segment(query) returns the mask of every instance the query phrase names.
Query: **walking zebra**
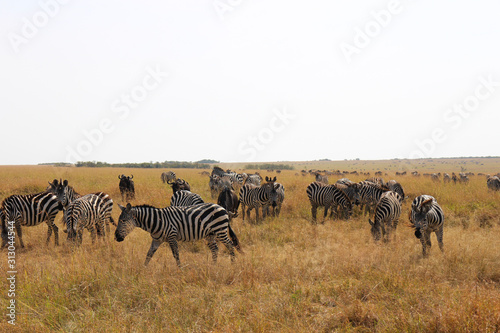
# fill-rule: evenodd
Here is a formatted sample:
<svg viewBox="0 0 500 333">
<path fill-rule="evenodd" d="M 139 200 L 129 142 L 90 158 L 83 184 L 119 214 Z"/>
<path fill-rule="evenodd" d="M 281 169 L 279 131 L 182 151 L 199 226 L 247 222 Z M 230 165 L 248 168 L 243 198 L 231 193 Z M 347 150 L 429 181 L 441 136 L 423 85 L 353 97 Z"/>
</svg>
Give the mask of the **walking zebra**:
<svg viewBox="0 0 500 333">
<path fill-rule="evenodd" d="M 14 222 L 21 247 L 24 248 L 21 226 L 35 226 L 41 223 L 46 222 L 48 226 L 47 241 L 48 244 L 53 231 L 55 240 L 55 245 L 59 245 L 58 228 L 54 223 L 55 216 L 63 208 L 56 195 L 49 192 L 41 192 L 41 193 L 25 195 L 12 195 L 8 197 L 2 202 L 1 209 L 4 215 L 5 223 Z M 7 229 L 2 228 L 2 238 L 5 242 L 7 235 Z M 2 243 L 2 247 L 6 245 L 6 243 Z"/>
<path fill-rule="evenodd" d="M 259 187 L 252 185 L 244 185 L 240 190 L 239 196 L 242 209 L 242 219 L 245 220 L 245 208 L 248 207 L 247 212 L 248 219 L 250 216 L 250 211 L 255 208 L 256 214 L 256 222 L 260 221 L 259 220 L 259 208 L 262 208 L 263 219 L 266 215 L 268 205 L 277 205 L 277 184 L 275 184 L 276 178 L 275 176 L 273 179 L 266 177 L 266 183 L 265 183 Z"/>
<path fill-rule="evenodd" d="M 234 248 L 242 252 L 238 238 L 230 226 L 227 212 L 221 207 L 215 204 L 207 203 L 188 207 L 168 207 L 161 209 L 146 205 L 132 207 L 129 203 L 126 207 L 119 205 L 121 212 L 115 235 L 116 241 L 121 242 L 137 226 L 150 233 L 153 240 L 145 261 L 146 266 L 158 248 L 164 242 L 168 242 L 178 266 L 180 267 L 180 262 L 178 248 L 178 241 L 191 241 L 203 239 L 207 239 L 209 247 L 212 253 L 212 258 L 215 263 L 218 255 L 217 241 L 222 242 L 228 250 L 233 262 L 235 257 Z"/>
<path fill-rule="evenodd" d="M 500 178 L 496 176 L 492 176 L 494 177 L 488 177 L 487 182 L 487 186 L 489 190 L 498 191 L 500 191 Z"/>
<path fill-rule="evenodd" d="M 78 198 L 83 196 L 77 193 L 73 187 L 68 185 L 68 181 L 66 180 L 58 182 L 55 178 L 51 184 L 49 181 L 49 187 L 47 188 L 51 193 L 55 194 L 62 205 L 64 211 L 66 211 L 71 203 Z M 98 202 L 100 206 L 98 210 L 104 214 L 104 221 L 106 228 L 106 232 L 110 232 L 109 222 L 115 226 L 117 226 L 111 214 L 113 206 L 113 201 L 110 196 L 106 193 L 102 192 L 95 192 L 90 194 L 96 195 L 100 199 Z M 67 228 L 64 232 L 68 232 Z M 68 223 L 65 223 L 66 228 Z"/>
<path fill-rule="evenodd" d="M 372 209 L 379 201 L 382 194 L 383 193 L 389 190 L 386 186 L 382 186 L 369 181 L 363 181 L 358 183 L 360 187 L 359 192 L 361 204 L 362 205 L 361 209 L 363 209 L 363 205 L 365 205 L 365 213 L 371 214 Z"/>
<path fill-rule="evenodd" d="M 444 213 L 434 197 L 427 195 L 422 195 L 417 197 L 413 200 L 410 215 L 410 221 L 415 229 L 415 236 L 421 241 L 423 249 L 423 256 L 427 257 L 427 247 L 431 247 L 430 235 L 433 231 L 436 234 L 440 250 L 444 252 L 443 245 L 443 235 Z"/>
<path fill-rule="evenodd" d="M 379 241 L 381 237 L 385 243 L 389 240 L 390 234 L 396 230 L 401 213 L 401 206 L 402 198 L 398 193 L 391 191 L 383 193 L 377 204 L 375 211 L 374 222 L 369 217 L 369 222 L 371 226 L 371 233 L 375 241 Z"/>
<path fill-rule="evenodd" d="M 72 201 L 69 205 L 64 215 L 68 234 L 68 240 L 73 241 L 79 245 L 82 243 L 83 229 L 87 229 L 91 234 L 92 243 L 95 244 L 96 234 L 102 238 L 105 236 L 104 226 L 111 215 L 112 205 L 112 200 L 105 197 L 101 197 L 95 194 L 87 194 Z M 111 205 L 109 202 L 103 202 L 107 199 L 111 201 Z"/>
<path fill-rule="evenodd" d="M 169 181 L 175 181 L 176 179 L 176 175 L 173 171 L 169 171 L 167 172 L 163 172 L 161 175 L 161 179 L 163 183 L 165 183 Z"/>
<path fill-rule="evenodd" d="M 190 206 L 199 204 L 204 203 L 204 202 L 200 195 L 186 190 L 181 190 L 176 192 L 171 196 L 170 206 Z"/>
<path fill-rule="evenodd" d="M 311 210 L 313 223 L 316 223 L 317 207 L 324 207 L 324 217 L 326 220 L 327 213 L 329 208 L 332 208 L 331 213 L 332 217 L 334 212 L 336 212 L 338 206 L 342 207 L 345 219 L 348 219 L 352 212 L 352 205 L 347 195 L 340 189 L 333 185 L 324 186 L 324 185 L 318 182 L 313 182 L 307 187 L 306 192 L 312 206 Z"/>
</svg>

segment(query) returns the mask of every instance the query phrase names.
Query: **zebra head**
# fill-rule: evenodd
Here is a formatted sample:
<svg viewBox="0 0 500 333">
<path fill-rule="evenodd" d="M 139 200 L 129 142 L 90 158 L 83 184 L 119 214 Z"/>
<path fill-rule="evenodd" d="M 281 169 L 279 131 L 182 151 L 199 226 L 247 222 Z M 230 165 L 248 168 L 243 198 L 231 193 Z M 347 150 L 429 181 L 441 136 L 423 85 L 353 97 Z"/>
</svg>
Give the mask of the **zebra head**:
<svg viewBox="0 0 500 333">
<path fill-rule="evenodd" d="M 136 211 L 132 207 L 129 202 L 125 207 L 119 205 L 120 210 L 121 208 L 121 213 L 119 217 L 118 225 L 115 231 L 115 240 L 119 242 L 123 241 L 126 236 L 136 227 L 137 217 Z"/>
<path fill-rule="evenodd" d="M 377 221 L 377 218 L 375 222 L 374 222 L 370 219 L 369 218 L 369 222 L 371 226 L 371 234 L 373 238 L 376 242 L 380 240 L 381 238 L 381 227 L 379 221 Z"/>
<path fill-rule="evenodd" d="M 272 178 L 266 176 L 266 183 L 261 186 L 266 189 L 269 200 L 270 204 L 271 202 L 272 207 L 276 207 L 278 202 L 278 195 L 277 190 L 279 186 L 279 184 L 275 184 L 275 183 L 277 179 L 276 177 Z"/>
<path fill-rule="evenodd" d="M 411 221 L 415 228 L 415 235 L 419 240 L 422 236 L 422 232 L 426 231 L 428 227 L 428 212 L 432 209 L 434 198 L 429 198 L 421 203 L 416 207 L 412 207 Z"/>
<path fill-rule="evenodd" d="M 68 206 L 70 200 L 68 194 L 68 181 L 66 180 L 62 181 L 62 180 L 58 181 L 55 178 L 54 180 L 51 184 L 49 181 L 49 187 L 47 187 L 47 191 L 53 193 L 57 198 L 59 202 L 60 202 L 64 209 Z"/>
</svg>

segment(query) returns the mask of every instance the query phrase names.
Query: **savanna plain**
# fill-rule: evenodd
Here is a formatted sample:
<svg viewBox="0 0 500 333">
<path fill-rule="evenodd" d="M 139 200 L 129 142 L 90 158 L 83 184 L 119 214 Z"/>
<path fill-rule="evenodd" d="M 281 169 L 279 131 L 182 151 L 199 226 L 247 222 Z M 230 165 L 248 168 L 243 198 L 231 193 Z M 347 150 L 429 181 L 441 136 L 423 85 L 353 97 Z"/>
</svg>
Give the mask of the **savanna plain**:
<svg viewBox="0 0 500 333">
<path fill-rule="evenodd" d="M 0 290 L 1 313 L 0 332 L 298 332 L 499 332 L 500 326 L 500 192 L 488 191 L 485 176 L 476 173 L 495 174 L 500 171 L 500 159 L 416 160 L 411 167 L 420 172 L 475 172 L 467 185 L 431 181 L 430 177 L 396 176 L 401 163 L 386 161 L 296 162 L 293 170 L 284 170 L 280 173 L 259 171 L 262 176 L 275 176 L 285 187 L 286 195 L 281 214 L 256 223 L 254 210 L 249 221 L 236 217 L 231 223 L 245 253 L 238 253 L 233 264 L 224 246 L 220 246 L 219 261 L 213 265 L 210 252 L 204 241 L 179 244 L 181 268 L 177 266 L 168 245 L 162 245 L 146 268 L 143 263 L 152 240 L 149 233 L 137 228 L 121 243 L 114 241 L 114 226 L 105 241 L 98 240 L 92 245 L 89 232 L 84 230 L 83 243 L 78 249 L 69 245 L 63 232 L 61 211 L 56 218 L 61 245 L 46 244 L 47 224 L 22 229 L 25 249 L 16 248 L 16 326 L 7 323 L 7 250 L 0 251 L 0 270 L 4 277 Z M 309 174 L 302 175 L 300 170 L 312 168 L 369 172 L 382 171 L 384 180 L 395 179 L 401 183 L 407 196 L 394 240 L 388 243 L 375 243 L 371 236 L 368 218 L 356 210 L 350 220 L 322 219 L 322 207 L 318 213 L 318 225 L 311 224 L 311 209 L 305 189 L 315 178 Z M 0 170 L 0 200 L 12 194 L 29 194 L 43 191 L 53 179 L 65 179 L 81 194 L 105 191 L 114 199 L 113 217 L 118 222 L 121 200 L 117 175 L 134 175 L 136 197 L 131 205 L 146 204 L 161 207 L 169 205 L 172 189 L 160 180 L 161 169 L 84 168 L 40 166 L 2 166 Z M 421 243 L 407 224 L 412 199 L 421 194 L 434 195 L 445 212 L 444 253 L 439 251 L 434 233 L 429 257 L 423 259 Z M 194 169 L 175 169 L 177 176 L 188 181 L 192 191 L 200 194 L 206 202 L 211 202 L 207 176 Z M 219 165 L 239 172 L 245 165 Z M 368 176 L 349 174 L 352 181 L 364 180 Z M 330 176 L 330 183 L 341 177 Z"/>
</svg>

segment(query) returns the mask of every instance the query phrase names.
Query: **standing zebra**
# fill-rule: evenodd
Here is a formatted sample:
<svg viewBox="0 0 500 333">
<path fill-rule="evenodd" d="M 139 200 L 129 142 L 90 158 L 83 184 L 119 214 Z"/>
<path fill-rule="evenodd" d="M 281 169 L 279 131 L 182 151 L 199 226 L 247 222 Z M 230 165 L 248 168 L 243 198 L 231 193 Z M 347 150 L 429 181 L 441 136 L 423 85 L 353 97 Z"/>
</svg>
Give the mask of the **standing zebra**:
<svg viewBox="0 0 500 333">
<path fill-rule="evenodd" d="M 52 183 L 49 182 L 48 190 L 57 196 L 57 198 L 61 203 L 64 211 L 66 211 L 71 203 L 78 198 L 83 196 L 77 193 L 73 187 L 68 185 L 68 181 L 66 180 L 58 182 L 55 178 Z M 109 222 L 115 226 L 117 226 L 111 214 L 112 213 L 113 201 L 110 196 L 106 193 L 102 192 L 95 192 L 90 194 L 98 196 L 100 200 L 98 202 L 99 206 L 99 211 L 105 214 L 104 220 L 106 227 L 106 232 L 110 232 Z M 64 224 L 67 226 L 67 223 Z"/>
<path fill-rule="evenodd" d="M 415 229 L 415 236 L 421 241 L 423 249 L 423 256 L 427 257 L 427 247 L 431 247 L 430 235 L 433 231 L 436 234 L 440 250 L 444 252 L 443 245 L 443 233 L 444 215 L 443 211 L 437 202 L 435 198 L 429 195 L 422 195 L 417 197 L 413 200 L 410 215 L 410 221 Z"/>
<path fill-rule="evenodd" d="M 69 205 L 65 213 L 65 218 L 68 235 L 68 240 L 76 242 L 79 246 L 82 242 L 83 230 L 85 228 L 91 233 L 92 243 L 95 244 L 96 234 L 96 230 L 98 236 L 103 237 L 105 236 L 104 227 L 111 213 L 112 205 L 112 199 L 110 205 L 104 202 L 102 202 L 108 198 L 103 198 L 95 194 L 87 194 L 89 195 L 82 196 L 72 201 Z"/>
<path fill-rule="evenodd" d="M 176 175 L 173 171 L 169 171 L 167 172 L 163 172 L 161 175 L 161 179 L 163 183 L 165 183 L 169 181 L 175 181 L 176 179 Z"/>
<path fill-rule="evenodd" d="M 281 211 L 281 207 L 283 202 L 285 198 L 285 189 L 283 185 L 279 183 L 276 183 L 275 186 L 277 195 L 275 204 L 271 203 L 271 207 L 273 208 L 272 215 L 278 218 Z M 270 215 L 269 209 L 268 205 L 266 209 L 266 215 Z"/>
<path fill-rule="evenodd" d="M 145 265 L 147 265 L 159 246 L 164 242 L 168 242 L 177 264 L 180 268 L 180 262 L 178 248 L 178 241 L 192 241 L 206 238 L 212 254 L 212 258 L 215 263 L 218 255 L 217 241 L 222 242 L 228 250 L 233 262 L 235 257 L 234 247 L 242 253 L 238 238 L 230 226 L 227 212 L 221 207 L 215 204 L 207 203 L 188 207 L 168 207 L 161 209 L 146 205 L 132 207 L 129 203 L 126 207 L 119 205 L 121 213 L 115 235 L 116 241 L 121 242 L 137 226 L 150 233 L 153 240 L 146 257 Z"/>
<path fill-rule="evenodd" d="M 338 205 L 343 208 L 345 218 L 348 219 L 352 212 L 352 204 L 347 195 L 340 189 L 333 185 L 324 186 L 324 185 L 318 182 L 313 182 L 307 187 L 306 192 L 311 204 L 312 222 L 316 223 L 317 207 L 324 207 L 324 217 L 326 220 L 327 213 L 329 208 L 332 207 L 331 216 L 332 216 Z"/>
<path fill-rule="evenodd" d="M 365 213 L 371 214 L 372 209 L 379 201 L 382 194 L 383 193 L 389 190 L 386 186 L 382 186 L 369 181 L 364 181 L 357 183 L 360 185 L 359 192 L 361 204 L 362 206 L 365 205 Z M 363 207 L 360 208 L 363 209 Z"/>
<path fill-rule="evenodd" d="M 53 231 L 55 240 L 55 245 L 59 245 L 58 228 L 54 223 L 55 216 L 63 208 L 56 195 L 49 192 L 41 192 L 41 193 L 26 195 L 13 195 L 6 198 L 2 203 L 1 209 L 3 212 L 6 223 L 14 221 L 18 237 L 22 248 L 24 248 L 21 226 L 35 226 L 45 221 L 48 225 L 47 242 L 48 245 Z M 4 241 L 8 235 L 4 234 L 8 231 L 2 227 L 2 238 Z M 7 244 L 3 243 L 2 247 Z"/>
<path fill-rule="evenodd" d="M 398 224 L 399 218 L 401 214 L 401 206 L 402 198 L 398 193 L 391 191 L 383 193 L 376 207 L 374 221 L 368 219 L 371 226 L 371 234 L 376 242 L 382 238 L 384 242 L 389 241 L 390 233 L 395 232 Z"/>
<path fill-rule="evenodd" d="M 199 204 L 204 203 L 204 202 L 200 195 L 186 190 L 179 190 L 172 195 L 170 203 L 170 206 L 190 206 Z"/>
<path fill-rule="evenodd" d="M 387 182 L 386 185 L 389 189 L 390 190 L 399 194 L 404 202 L 405 198 L 406 200 L 405 194 L 403 188 L 401 184 L 394 180 L 391 180 Z"/>
<path fill-rule="evenodd" d="M 259 220 L 259 208 L 262 208 L 263 219 L 266 216 L 267 206 L 271 204 L 272 205 L 276 205 L 278 196 L 276 191 L 277 187 L 277 184 L 275 184 L 276 178 L 275 176 L 273 179 L 266 177 L 266 182 L 262 186 L 258 187 L 251 185 L 244 185 L 240 190 L 240 202 L 242 209 L 242 218 L 244 221 L 245 215 L 245 208 L 248 207 L 247 212 L 248 219 L 250 216 L 250 211 L 255 208 L 256 214 L 256 222 L 260 221 Z"/>
</svg>

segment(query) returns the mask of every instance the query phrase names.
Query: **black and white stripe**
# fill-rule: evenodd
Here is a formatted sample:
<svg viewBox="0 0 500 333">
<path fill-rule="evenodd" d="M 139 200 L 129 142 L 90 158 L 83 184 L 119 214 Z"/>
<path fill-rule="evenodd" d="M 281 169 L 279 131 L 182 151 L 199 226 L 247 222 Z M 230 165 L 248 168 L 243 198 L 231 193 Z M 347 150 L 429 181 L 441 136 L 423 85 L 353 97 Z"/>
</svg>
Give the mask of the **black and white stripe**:
<svg viewBox="0 0 500 333">
<path fill-rule="evenodd" d="M 204 202 L 200 195 L 186 190 L 181 190 L 176 192 L 171 196 L 170 206 L 190 206 L 199 204 L 204 203 Z"/>
<path fill-rule="evenodd" d="M 58 228 L 53 222 L 58 212 L 63 208 L 56 195 L 49 192 L 41 192 L 41 193 L 26 195 L 13 195 L 6 198 L 2 203 L 2 209 L 4 214 L 6 223 L 14 220 L 21 247 L 24 247 L 21 226 L 31 227 L 46 222 L 48 226 L 47 245 L 53 232 L 55 239 L 55 245 L 59 245 Z M 7 238 L 3 235 L 6 229 L 2 228 L 2 240 Z"/>
<path fill-rule="evenodd" d="M 145 205 L 132 207 L 129 203 L 126 207 L 119 206 L 122 211 L 119 219 L 118 226 L 115 232 L 115 239 L 120 243 L 136 226 L 150 233 L 153 240 L 150 248 L 147 254 L 145 265 L 147 265 L 159 246 L 164 242 L 168 242 L 178 266 L 180 266 L 180 262 L 178 248 L 178 241 L 191 241 L 203 239 L 207 239 L 209 247 L 212 253 L 213 262 L 217 262 L 218 250 L 217 241 L 222 242 L 228 250 L 233 261 L 235 256 L 234 247 L 241 252 L 241 248 L 237 237 L 231 228 L 229 222 L 229 218 L 226 211 L 221 207 L 215 204 L 206 203 L 198 205 L 186 207 L 168 207 L 161 209 Z"/>
<path fill-rule="evenodd" d="M 163 172 L 161 175 L 161 179 L 163 183 L 166 183 L 170 181 L 175 181 L 176 179 L 176 175 L 173 171 L 169 171 L 167 172 Z"/>
<path fill-rule="evenodd" d="M 324 219 L 327 215 L 328 209 L 332 208 L 331 217 L 335 211 L 336 213 L 338 205 L 343 210 L 345 219 L 348 219 L 352 213 L 352 206 L 351 202 L 346 194 L 334 184 L 332 185 L 325 186 L 321 183 L 317 182 L 313 182 L 307 187 L 306 192 L 311 204 L 312 219 L 314 224 L 316 222 L 317 208 L 320 207 L 324 207 Z"/>
<path fill-rule="evenodd" d="M 427 256 L 427 248 L 431 247 L 430 235 L 433 231 L 436 234 L 439 246 L 442 252 L 443 250 L 443 236 L 444 214 L 442 209 L 437 202 L 435 198 L 429 195 L 422 195 L 417 197 L 413 200 L 410 215 L 410 221 L 415 229 L 415 236 L 420 239 L 422 244 L 424 257 Z"/>
<path fill-rule="evenodd" d="M 259 219 L 259 209 L 263 209 L 262 210 L 263 217 L 265 217 L 267 210 L 267 206 L 271 205 L 277 202 L 276 182 L 276 177 L 273 179 L 266 177 L 266 183 L 259 187 L 251 185 L 245 185 L 240 189 L 239 198 L 242 209 L 242 219 L 245 220 L 245 209 L 247 206 L 247 214 L 250 219 L 250 211 L 255 208 L 256 214 L 256 223 Z"/>
<path fill-rule="evenodd" d="M 360 187 L 359 188 L 359 192 L 361 205 L 363 210 L 363 205 L 365 205 L 365 213 L 371 214 L 371 212 L 380 199 L 381 195 L 385 192 L 389 190 L 387 187 L 376 184 L 370 181 L 363 181 L 358 183 Z"/>
<path fill-rule="evenodd" d="M 102 197 L 95 194 L 87 194 L 89 195 L 82 196 L 72 201 L 69 205 L 64 215 L 68 234 L 68 240 L 74 241 L 78 244 L 82 244 L 83 229 L 87 229 L 91 234 L 92 243 L 94 243 L 96 238 L 96 231 L 98 236 L 103 237 L 105 236 L 105 232 L 104 228 L 111 215 L 112 207 L 112 200 L 107 196 Z"/>
<path fill-rule="evenodd" d="M 389 189 L 389 190 L 397 193 L 401 196 L 401 200 L 405 201 L 404 200 L 406 199 L 404 191 L 402 185 L 398 182 L 394 180 L 391 180 L 387 182 L 386 185 Z"/>
<path fill-rule="evenodd" d="M 382 238 L 384 242 L 389 241 L 390 234 L 396 230 L 401 213 L 401 206 L 402 198 L 398 193 L 391 191 L 383 193 L 376 207 L 375 212 L 374 221 L 368 219 L 371 226 L 371 234 L 376 242 Z"/>
</svg>

